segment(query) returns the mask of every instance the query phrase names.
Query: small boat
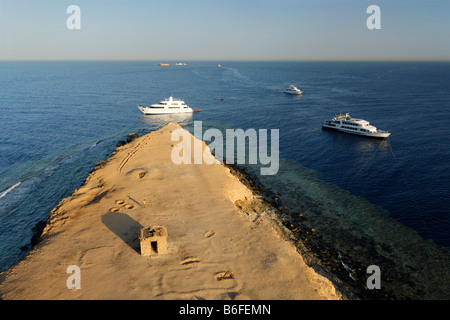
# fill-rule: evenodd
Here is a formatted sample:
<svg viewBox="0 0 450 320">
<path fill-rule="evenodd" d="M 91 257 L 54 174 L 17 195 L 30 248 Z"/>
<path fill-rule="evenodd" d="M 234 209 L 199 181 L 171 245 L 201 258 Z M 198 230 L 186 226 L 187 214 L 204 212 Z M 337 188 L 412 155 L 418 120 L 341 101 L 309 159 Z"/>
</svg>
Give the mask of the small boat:
<svg viewBox="0 0 450 320">
<path fill-rule="evenodd" d="M 327 120 L 323 123 L 322 128 L 327 129 L 335 130 L 352 134 L 360 135 L 369 137 L 380 138 L 384 138 L 389 137 L 390 133 L 386 131 L 380 130 L 375 127 L 365 120 L 361 119 L 357 119 L 350 117 L 349 113 L 344 114 L 340 114 L 336 115 L 332 120 Z"/>
<path fill-rule="evenodd" d="M 284 91 L 286 93 L 296 95 L 301 95 L 303 92 L 295 86 L 293 85 L 292 84 L 289 88 Z"/>
<path fill-rule="evenodd" d="M 158 66 L 170 66 L 170 64 L 166 63 L 159 63 Z"/>
<path fill-rule="evenodd" d="M 162 101 L 158 104 L 153 104 L 150 106 L 142 106 L 138 105 L 138 108 L 146 115 L 166 114 L 179 113 L 192 113 L 193 109 L 186 105 L 184 101 L 180 99 L 174 99 L 171 95 L 170 97 Z"/>
<path fill-rule="evenodd" d="M 223 98 L 219 99 L 222 101 L 225 101 L 225 99 Z"/>
<path fill-rule="evenodd" d="M 195 109 L 194 112 L 197 112 L 195 113 L 200 112 L 202 111 L 199 109 Z"/>
<path fill-rule="evenodd" d="M 177 63 L 174 65 L 181 66 L 186 66 L 186 63 L 183 63 L 179 62 L 181 63 Z"/>
</svg>

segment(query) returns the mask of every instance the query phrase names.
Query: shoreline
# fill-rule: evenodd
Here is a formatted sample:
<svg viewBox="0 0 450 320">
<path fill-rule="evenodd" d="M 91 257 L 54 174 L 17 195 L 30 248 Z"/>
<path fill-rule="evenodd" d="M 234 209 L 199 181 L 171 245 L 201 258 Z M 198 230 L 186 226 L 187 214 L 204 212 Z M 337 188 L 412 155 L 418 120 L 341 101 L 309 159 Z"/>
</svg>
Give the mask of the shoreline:
<svg viewBox="0 0 450 320">
<path fill-rule="evenodd" d="M 361 300 L 358 294 L 348 287 L 346 283 L 340 279 L 337 275 L 324 265 L 320 259 L 312 250 L 307 248 L 301 239 L 295 236 L 288 224 L 282 221 L 281 216 L 286 213 L 280 205 L 279 201 L 275 195 L 264 187 L 257 177 L 251 174 L 242 167 L 237 164 L 226 164 L 224 161 L 224 166 L 230 169 L 230 172 L 238 178 L 241 183 L 242 183 L 254 193 L 262 204 L 269 207 L 269 214 L 267 218 L 271 220 L 273 227 L 277 229 L 277 233 L 286 241 L 291 243 L 302 257 L 303 261 L 317 273 L 331 282 L 337 289 L 343 300 Z"/>
<path fill-rule="evenodd" d="M 0 275 L 0 294 L 3 299 L 191 299 L 196 297 L 210 299 L 274 299 L 348 299 L 344 286 L 334 283 L 336 278 L 326 272 L 313 257 L 306 257 L 307 250 L 300 250 L 290 238 L 289 233 L 276 216 L 274 207 L 252 185 L 251 179 L 238 169 L 228 165 L 194 165 L 173 175 L 174 165 L 167 162 L 167 154 L 156 147 L 167 146 L 168 131 L 181 128 L 178 124 L 169 123 L 161 128 L 144 135 L 116 149 L 109 158 L 98 163 L 87 177 L 85 182 L 51 211 L 38 242 L 25 257 Z M 150 258 L 140 256 L 135 231 L 150 221 L 168 225 L 169 254 Z M 90 289 L 68 290 L 65 286 L 66 278 L 65 265 L 81 264 L 83 282 L 97 283 L 97 290 Z M 172 197 L 166 191 L 178 188 L 175 179 L 186 180 L 186 186 L 196 186 L 206 182 L 205 194 L 198 195 L 190 190 L 185 200 L 181 191 Z M 164 190 L 159 199 L 146 191 L 149 186 L 161 186 Z M 115 290 L 114 282 L 122 281 L 126 289 Z M 148 159 L 154 166 L 145 166 L 148 154 L 157 159 Z M 38 294 L 48 284 L 53 290 Z M 209 216 L 209 210 L 218 211 L 218 217 Z M 230 276 L 218 279 L 217 275 L 221 272 Z M 146 189 L 136 187 L 147 180 Z M 286 281 L 294 285 L 286 289 Z M 194 288 L 182 291 L 179 287 Z M 160 279 L 154 283 L 156 273 Z M 152 207 L 152 212 L 148 213 L 147 207 Z M 128 270 L 135 263 L 137 268 Z M 172 206 L 171 200 L 179 206 Z M 260 261 L 256 264 L 250 258 Z M 259 273 L 261 277 L 250 276 Z M 134 284 L 129 288 L 130 279 Z M 147 274 L 152 269 L 155 274 Z M 189 229 L 196 231 L 191 235 Z"/>
</svg>

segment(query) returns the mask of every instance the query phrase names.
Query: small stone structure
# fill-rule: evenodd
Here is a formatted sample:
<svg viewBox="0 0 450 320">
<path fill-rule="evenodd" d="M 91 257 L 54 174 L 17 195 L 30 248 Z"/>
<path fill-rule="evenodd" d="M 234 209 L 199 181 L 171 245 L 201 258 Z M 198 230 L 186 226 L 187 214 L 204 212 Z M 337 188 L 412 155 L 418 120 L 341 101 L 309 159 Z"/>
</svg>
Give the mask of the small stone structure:
<svg viewBox="0 0 450 320">
<path fill-rule="evenodd" d="M 144 228 L 139 230 L 140 250 L 142 256 L 154 255 L 163 254 L 167 254 L 168 252 L 167 238 L 168 234 L 166 228 L 161 226 L 151 226 L 153 227 Z"/>
</svg>

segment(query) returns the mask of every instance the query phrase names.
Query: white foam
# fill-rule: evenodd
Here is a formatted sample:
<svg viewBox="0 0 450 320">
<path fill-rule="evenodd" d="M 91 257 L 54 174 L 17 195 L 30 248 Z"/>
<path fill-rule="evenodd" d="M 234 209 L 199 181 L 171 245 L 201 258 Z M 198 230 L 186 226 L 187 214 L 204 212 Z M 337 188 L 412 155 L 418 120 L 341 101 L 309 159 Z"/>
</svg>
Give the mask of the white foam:
<svg viewBox="0 0 450 320">
<path fill-rule="evenodd" d="M 10 187 L 4 191 L 0 194 L 0 199 L 1 199 L 6 196 L 9 192 L 13 190 L 22 183 L 20 182 L 19 182 L 14 185 Z"/>
</svg>

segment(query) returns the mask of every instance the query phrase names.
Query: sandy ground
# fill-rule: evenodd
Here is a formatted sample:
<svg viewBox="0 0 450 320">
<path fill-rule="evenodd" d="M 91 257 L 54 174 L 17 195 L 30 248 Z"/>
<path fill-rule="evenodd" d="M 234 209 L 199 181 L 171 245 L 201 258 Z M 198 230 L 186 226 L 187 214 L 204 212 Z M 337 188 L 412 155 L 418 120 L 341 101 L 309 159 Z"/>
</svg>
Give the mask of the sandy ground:
<svg viewBox="0 0 450 320">
<path fill-rule="evenodd" d="M 174 164 L 171 159 L 172 148 L 178 144 L 170 140 L 172 131 L 182 127 L 176 124 L 170 123 L 159 130 L 143 136 L 121 147 L 107 160 L 98 164 L 82 186 L 52 210 L 40 243 L 20 262 L 1 275 L 0 293 L 2 299 L 258 299 L 341 299 L 331 282 L 306 265 L 294 246 L 278 234 L 277 228 L 256 196 L 233 175 L 228 168 L 220 164 Z M 146 256 L 140 255 L 139 229 L 151 226 L 164 226 L 167 230 L 168 253 Z M 71 264 L 80 267 L 80 289 L 68 289 L 67 281 L 71 274 L 66 271 Z"/>
</svg>

